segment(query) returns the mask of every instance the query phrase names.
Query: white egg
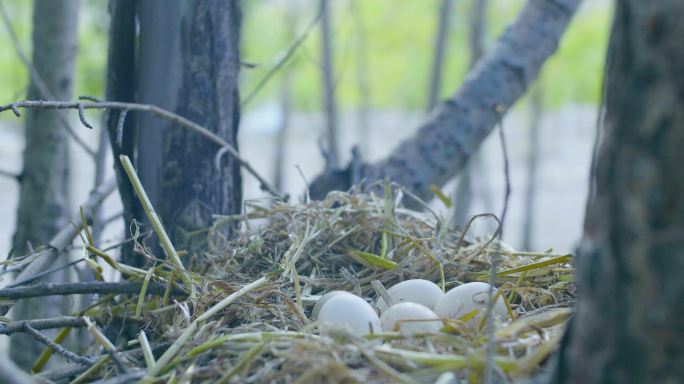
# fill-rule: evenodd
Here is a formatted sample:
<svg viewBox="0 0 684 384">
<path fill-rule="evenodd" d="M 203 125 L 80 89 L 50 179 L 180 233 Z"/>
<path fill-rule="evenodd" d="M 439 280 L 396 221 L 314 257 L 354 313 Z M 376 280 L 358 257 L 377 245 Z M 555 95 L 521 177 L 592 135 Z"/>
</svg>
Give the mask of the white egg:
<svg viewBox="0 0 684 384">
<path fill-rule="evenodd" d="M 433 309 L 435 305 L 444 295 L 440 287 L 434 283 L 430 281 L 422 279 L 413 279 L 401 282 L 391 287 L 387 291 L 394 304 L 405 302 L 411 302 L 421 304 L 429 309 Z M 376 302 L 376 306 L 382 314 L 388 306 L 384 299 L 381 296 Z"/>
<path fill-rule="evenodd" d="M 444 296 L 435 306 L 434 311 L 440 318 L 459 319 L 477 309 L 479 316 L 487 310 L 489 284 L 482 282 L 471 282 L 456 287 L 448 291 Z M 506 306 L 501 296 L 499 296 L 493 307 L 492 311 L 494 316 L 502 320 L 508 319 L 508 314 Z M 493 293 L 496 294 L 496 288 Z"/>
<path fill-rule="evenodd" d="M 322 305 L 318 314 L 318 321 L 324 327 L 345 327 L 354 334 L 363 336 L 372 332 L 376 333 L 382 330 L 379 318 L 373 307 L 360 297 L 350 294 L 337 294 L 329 299 Z"/>
<path fill-rule="evenodd" d="M 311 319 L 317 319 L 319 314 L 322 307 L 327 301 L 333 297 L 340 295 L 354 295 L 346 291 L 335 290 L 337 291 L 332 291 L 325 294 L 318 299 L 315 304 L 312 311 Z"/>
<path fill-rule="evenodd" d="M 430 309 L 423 305 L 410 302 L 403 302 L 392 306 L 385 310 L 380 318 L 383 331 L 398 331 L 403 334 L 428 333 L 438 332 L 442 328 L 443 324 L 436 314 Z"/>
</svg>

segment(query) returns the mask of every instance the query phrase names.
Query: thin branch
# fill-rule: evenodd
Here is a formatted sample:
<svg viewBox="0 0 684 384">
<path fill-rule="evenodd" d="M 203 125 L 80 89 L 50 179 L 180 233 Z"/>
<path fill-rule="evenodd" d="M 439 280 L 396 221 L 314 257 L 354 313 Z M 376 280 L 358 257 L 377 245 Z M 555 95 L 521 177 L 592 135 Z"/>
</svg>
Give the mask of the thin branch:
<svg viewBox="0 0 684 384">
<path fill-rule="evenodd" d="M 13 180 L 18 180 L 20 176 L 17 174 L 7 171 L 0 169 L 0 176 L 15 179 Z"/>
<path fill-rule="evenodd" d="M 0 298 L 14 300 L 27 298 L 49 296 L 62 296 L 78 294 L 139 294 L 142 287 L 142 282 L 108 282 L 92 281 L 92 282 L 58 283 L 39 284 L 20 287 L 0 289 Z M 153 295 L 163 295 L 167 288 L 167 284 L 155 282 L 149 282 L 146 293 Z M 187 294 L 179 289 L 173 289 L 172 294 L 179 296 L 187 296 Z"/>
<path fill-rule="evenodd" d="M 0 112 L 22 108 L 53 109 L 99 109 L 139 111 L 150 113 L 160 118 L 170 121 L 179 126 L 190 130 L 204 137 L 226 151 L 238 161 L 243 168 L 260 182 L 262 189 L 283 200 L 283 198 L 247 161 L 241 158 L 237 150 L 225 140 L 210 130 L 177 114 L 153 105 L 121 102 L 73 102 L 51 101 L 22 101 L 0 106 Z"/>
<path fill-rule="evenodd" d="M 494 322 L 492 312 L 494 305 L 493 299 L 494 293 L 494 286 L 496 282 L 497 269 L 499 256 L 499 246 L 491 255 L 491 266 L 489 280 L 488 299 L 487 336 L 485 382 L 489 383 L 494 381 L 495 368 L 496 344 L 494 337 Z M 500 229 L 498 235 L 500 240 L 503 238 L 504 226 L 508 208 L 511 193 L 510 170 L 509 160 L 503 125 L 500 116 L 499 125 L 499 135 L 503 158 L 503 163 L 505 182 L 505 189 L 503 206 L 500 218 Z M 497 106 L 496 110 L 502 117 L 504 109 Z"/>
<path fill-rule="evenodd" d="M 93 384 L 124 384 L 128 383 L 137 382 L 144 377 L 145 373 L 144 371 L 136 371 L 128 373 L 123 375 L 112 377 L 108 379 L 104 379 L 93 382 Z"/>
<path fill-rule="evenodd" d="M 281 67 L 285 65 L 305 40 L 321 18 L 321 12 L 319 12 L 306 28 L 302 34 L 295 40 L 285 53 L 283 57 L 269 71 L 259 82 L 251 92 L 245 97 L 243 99 L 240 106 L 242 110 L 261 90 Z"/>
<path fill-rule="evenodd" d="M 37 330 L 60 328 L 78 328 L 85 327 L 86 323 L 83 317 L 62 316 L 58 317 L 41 319 L 16 321 L 5 324 L 0 324 L 0 334 L 5 335 L 11 335 L 11 334 L 23 331 L 27 325 Z"/>
<path fill-rule="evenodd" d="M 64 357 L 66 360 L 84 365 L 91 365 L 96 361 L 89 357 L 81 356 L 70 351 L 52 341 L 52 340 L 35 329 L 29 324 L 25 322 L 24 329 L 25 333 L 32 335 L 35 339 L 49 347 L 55 352 L 60 355 Z"/>
<path fill-rule="evenodd" d="M 24 51 L 13 27 L 10 19 L 5 9 L 3 2 L 0 0 L 0 14 L 11 41 L 16 52 L 21 61 L 29 71 L 34 84 L 39 92 L 42 98 L 47 99 L 56 99 Z M 81 137 L 76 134 L 67 120 L 63 115 L 58 114 L 58 118 L 68 133 L 83 150 L 92 157 L 95 158 L 95 151 L 90 148 Z M 15 115 L 19 116 L 18 111 L 14 108 L 12 108 Z M 90 124 L 83 124 L 88 127 Z M 83 116 L 82 121 L 86 121 Z"/>
<path fill-rule="evenodd" d="M 85 259 L 81 258 L 81 259 L 76 260 L 60 266 L 54 267 L 36 274 L 25 279 L 19 280 L 15 280 L 10 284 L 4 287 L 6 288 L 11 288 L 20 286 L 31 282 L 39 278 L 61 270 L 68 268 L 77 264 L 85 260 Z"/>
</svg>

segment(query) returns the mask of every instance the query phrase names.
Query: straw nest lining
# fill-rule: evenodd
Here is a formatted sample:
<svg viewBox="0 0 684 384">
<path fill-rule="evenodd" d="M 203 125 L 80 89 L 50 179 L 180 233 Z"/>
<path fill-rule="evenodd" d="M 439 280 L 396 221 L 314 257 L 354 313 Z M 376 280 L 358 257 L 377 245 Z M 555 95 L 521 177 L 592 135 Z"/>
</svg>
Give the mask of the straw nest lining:
<svg viewBox="0 0 684 384">
<path fill-rule="evenodd" d="M 145 324 L 144 333 L 127 344 L 143 352 L 136 355 L 103 355 L 94 366 L 80 376 L 83 381 L 107 378 L 160 379 L 164 381 L 211 382 L 299 383 L 316 382 L 345 383 L 428 382 L 458 380 L 480 382 L 485 367 L 487 335 L 482 320 L 474 328 L 459 320 L 446 321 L 443 333 L 407 336 L 396 333 L 375 334 L 363 339 L 340 330 L 322 329 L 308 317 L 317 297 L 331 290 L 346 290 L 373 302 L 379 295 L 371 282 L 378 281 L 386 288 L 410 278 L 426 279 L 449 288 L 468 281 L 487 281 L 493 255 L 498 255 L 497 289 L 506 300 L 514 319 L 495 328 L 496 370 L 502 378 L 513 379 L 537 374 L 558 342 L 570 310 L 574 288 L 570 256 L 515 251 L 491 238 L 466 241 L 460 232 L 447 228 L 444 218 L 400 208 L 401 192 L 381 197 L 356 192 L 344 193 L 333 192 L 324 201 L 295 205 L 276 204 L 271 207 L 248 203 L 245 216 L 217 217 L 214 227 L 194 235 L 212 237 L 215 227 L 242 221 L 242 230 L 229 242 L 212 241 L 202 252 L 182 261 L 192 265 L 186 273 L 165 262 L 143 271 L 116 264 L 118 269 L 143 282 L 187 282 L 182 275 L 190 278 L 196 292 L 187 299 L 154 296 L 111 299 L 91 308 L 86 314 L 101 319 L 124 316 Z"/>
</svg>

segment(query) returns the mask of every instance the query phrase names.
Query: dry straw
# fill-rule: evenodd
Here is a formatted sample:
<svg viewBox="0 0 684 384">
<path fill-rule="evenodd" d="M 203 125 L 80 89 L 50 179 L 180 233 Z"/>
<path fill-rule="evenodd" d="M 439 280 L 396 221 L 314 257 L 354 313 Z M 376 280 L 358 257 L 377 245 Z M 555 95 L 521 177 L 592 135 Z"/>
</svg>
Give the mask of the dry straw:
<svg viewBox="0 0 684 384">
<path fill-rule="evenodd" d="M 85 323 L 70 319 L 69 326 L 82 326 L 92 319 L 102 328 L 123 319 L 145 330 L 109 349 L 96 344 L 85 355 L 93 364 L 75 364 L 66 369 L 42 372 L 42 376 L 53 380 L 66 377 L 79 383 L 104 379 L 141 380 L 145 382 L 304 383 L 308 382 L 427 383 L 453 378 L 476 382 L 483 379 L 486 356 L 487 334 L 482 319 L 473 326 L 458 320 L 446 321 L 443 332 L 408 336 L 392 332 L 360 338 L 343 330 L 322 330 L 309 316 L 317 297 L 331 290 L 346 290 L 374 302 L 381 291 L 405 279 L 422 278 L 450 287 L 469 281 L 488 281 L 491 253 L 499 252 L 497 286 L 508 305 L 512 320 L 498 324 L 494 335 L 496 372 L 510 379 L 539 375 L 556 346 L 569 315 L 574 293 L 572 258 L 568 255 L 516 251 L 490 238 L 477 239 L 450 228 L 443 218 L 403 208 L 401 190 L 386 183 L 383 197 L 356 191 L 331 193 L 325 200 L 292 205 L 280 202 L 269 204 L 247 203 L 243 215 L 215 216 L 214 226 L 196 231 L 195 236 L 206 238 L 206 246 L 181 258 L 170 241 L 164 247 L 168 261 L 161 255 L 147 255 L 151 263 L 142 269 L 111 262 L 135 286 L 119 295 L 101 293 L 92 306 L 78 316 L 87 316 Z M 236 224 L 242 228 L 234 239 L 226 242 L 215 236 L 217 227 Z M 110 256 L 89 243 L 85 249 L 107 261 Z M 153 229 L 164 237 L 162 225 Z"/>
</svg>

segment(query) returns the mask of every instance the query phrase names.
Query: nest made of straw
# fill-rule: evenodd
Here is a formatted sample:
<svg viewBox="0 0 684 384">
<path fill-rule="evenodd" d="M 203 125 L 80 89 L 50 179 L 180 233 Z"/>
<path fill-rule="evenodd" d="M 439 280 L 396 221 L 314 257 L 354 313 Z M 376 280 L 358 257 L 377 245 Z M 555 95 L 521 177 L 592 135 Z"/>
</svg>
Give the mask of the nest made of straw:
<svg viewBox="0 0 684 384">
<path fill-rule="evenodd" d="M 377 334 L 364 338 L 341 331 L 323 331 L 308 317 L 316 298 L 331 290 L 346 290 L 373 302 L 379 295 L 371 283 L 376 281 L 386 288 L 406 279 L 417 278 L 430 280 L 448 289 L 465 281 L 487 281 L 495 256 L 498 264 L 497 287 L 507 302 L 513 319 L 505 323 L 497 323 L 494 337 L 495 355 L 489 358 L 495 372 L 503 381 L 537 374 L 557 344 L 568 316 L 574 295 L 571 256 L 546 253 L 517 252 L 492 238 L 468 239 L 463 232 L 449 228 L 446 218 L 402 208 L 400 190 L 382 197 L 358 192 L 331 193 L 325 200 L 294 205 L 249 203 L 244 215 L 217 217 L 214 227 L 206 231 L 210 238 L 217 227 L 241 221 L 243 227 L 230 242 L 212 242 L 195 256 L 187 273 L 196 293 L 187 299 L 149 296 L 142 300 L 135 296 L 101 302 L 86 313 L 104 322 L 124 315 L 144 328 L 144 337 L 129 341 L 128 369 L 122 370 L 120 359 L 103 357 L 81 377 L 85 381 L 106 378 L 142 378 L 166 382 L 327 383 L 365 383 L 481 381 L 487 360 L 486 347 L 489 337 L 482 320 L 474 326 L 458 321 L 449 322 L 442 333 L 407 336 L 397 333 Z M 149 281 L 189 283 L 169 264 L 128 276 Z"/>
</svg>

